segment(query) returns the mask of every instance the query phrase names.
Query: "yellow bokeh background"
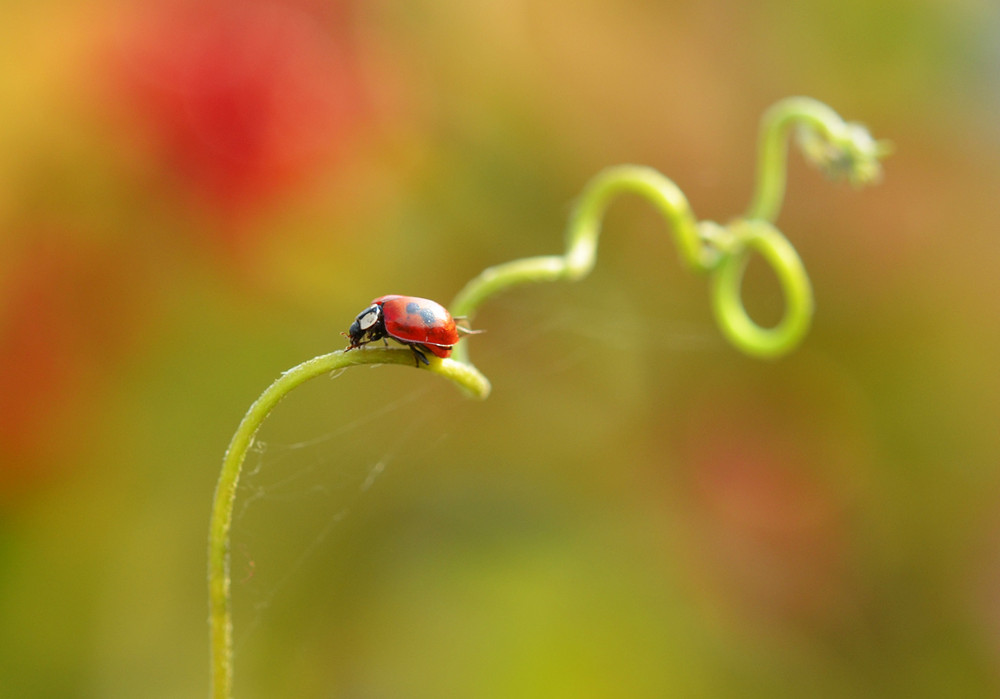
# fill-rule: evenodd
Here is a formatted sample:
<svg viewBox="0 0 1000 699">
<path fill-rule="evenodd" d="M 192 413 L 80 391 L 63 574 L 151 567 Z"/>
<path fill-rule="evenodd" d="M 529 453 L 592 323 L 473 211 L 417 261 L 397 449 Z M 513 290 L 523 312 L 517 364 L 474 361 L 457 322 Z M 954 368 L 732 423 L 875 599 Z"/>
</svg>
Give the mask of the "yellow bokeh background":
<svg viewBox="0 0 1000 699">
<path fill-rule="evenodd" d="M 745 210 L 752 188 L 759 115 L 781 97 L 811 95 L 895 145 L 881 185 L 861 190 L 826 181 L 793 151 L 780 228 L 799 251 L 814 284 L 817 309 L 811 334 L 792 356 L 768 363 L 745 357 L 727 345 L 712 322 L 706 281 L 683 269 L 664 223 L 638 198 L 624 198 L 609 210 L 595 272 L 581 283 L 522 287 L 488 303 L 476 318 L 470 354 L 495 388 L 487 402 L 470 401 L 435 376 L 399 367 L 359 368 L 297 389 L 265 423 L 238 493 L 232 547 L 237 697 L 501 697 L 994 696 L 1000 693 L 1000 241 L 994 216 L 1000 185 L 1000 9 L 986 1 L 863 2 L 370 2 L 283 0 L 150 3 L 8 0 L 0 21 L 0 697 L 189 697 L 209 692 L 205 543 L 212 492 L 226 444 L 248 405 L 282 370 L 346 344 L 340 334 L 373 297 L 398 292 L 448 301 L 487 265 L 562 250 L 562 231 L 575 196 L 602 167 L 629 162 L 655 167 L 682 187 L 698 217 L 723 222 Z M 777 286 L 763 265 L 752 264 L 743 285 L 749 310 L 765 324 L 781 314 Z"/>
</svg>

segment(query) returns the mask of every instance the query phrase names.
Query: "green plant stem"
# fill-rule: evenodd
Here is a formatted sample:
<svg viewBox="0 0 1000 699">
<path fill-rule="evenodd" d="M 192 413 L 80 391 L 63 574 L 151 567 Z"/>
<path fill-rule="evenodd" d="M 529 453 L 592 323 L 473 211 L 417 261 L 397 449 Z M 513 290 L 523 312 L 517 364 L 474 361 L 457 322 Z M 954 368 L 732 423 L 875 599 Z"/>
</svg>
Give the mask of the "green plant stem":
<svg viewBox="0 0 1000 699">
<path fill-rule="evenodd" d="M 225 455 L 213 502 L 209 538 L 209 597 L 210 613 L 213 699 L 229 699 L 232 687 L 232 624 L 230 586 L 230 532 L 235 494 L 244 460 L 259 427 L 276 404 L 295 387 L 312 378 L 328 374 L 345 367 L 363 364 L 394 364 L 414 366 L 414 354 L 408 349 L 366 348 L 349 352 L 337 351 L 311 359 L 285 372 L 264 391 L 248 410 L 235 433 Z M 491 390 L 488 380 L 470 365 L 430 356 L 428 365 L 423 367 L 452 381 L 469 396 L 485 399 Z"/>
<path fill-rule="evenodd" d="M 471 318 L 483 302 L 500 291 L 523 284 L 562 280 L 577 280 L 587 275 L 594 267 L 602 219 L 611 200 L 620 193 L 631 192 L 646 198 L 657 207 L 674 229 L 683 257 L 695 269 L 707 268 L 705 251 L 699 238 L 697 223 L 686 198 L 673 182 L 655 170 L 643 166 L 623 165 L 604 170 L 589 183 L 579 198 L 566 232 L 566 253 L 560 256 L 545 256 L 522 259 L 488 268 L 466 285 L 454 299 L 451 307 L 452 315 Z"/>
</svg>

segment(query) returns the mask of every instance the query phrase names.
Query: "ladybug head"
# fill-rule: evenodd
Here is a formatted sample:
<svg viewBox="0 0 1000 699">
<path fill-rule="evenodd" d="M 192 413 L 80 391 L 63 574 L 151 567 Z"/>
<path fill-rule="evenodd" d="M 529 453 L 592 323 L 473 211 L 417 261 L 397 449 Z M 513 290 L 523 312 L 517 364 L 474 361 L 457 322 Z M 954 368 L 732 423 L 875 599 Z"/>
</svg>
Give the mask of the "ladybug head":
<svg viewBox="0 0 1000 699">
<path fill-rule="evenodd" d="M 373 304 L 360 313 L 352 323 L 347 334 L 350 340 L 350 348 L 355 348 L 384 336 L 384 325 L 382 321 L 381 304 Z"/>
</svg>

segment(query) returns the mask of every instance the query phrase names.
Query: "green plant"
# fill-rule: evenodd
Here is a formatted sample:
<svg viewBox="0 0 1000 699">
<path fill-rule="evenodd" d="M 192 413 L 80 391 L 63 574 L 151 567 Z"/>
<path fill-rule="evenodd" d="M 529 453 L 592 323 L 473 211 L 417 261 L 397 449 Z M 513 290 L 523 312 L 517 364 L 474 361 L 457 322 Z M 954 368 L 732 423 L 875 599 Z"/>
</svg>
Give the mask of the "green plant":
<svg viewBox="0 0 1000 699">
<path fill-rule="evenodd" d="M 778 102 L 763 116 L 760 134 L 756 188 L 746 214 L 725 225 L 696 219 L 684 195 L 671 180 L 651 168 L 629 165 L 613 167 L 598 174 L 581 193 L 567 229 L 565 254 L 522 259 L 486 269 L 460 290 L 450 309 L 454 316 L 472 317 L 481 304 L 501 291 L 520 284 L 581 279 L 593 270 L 603 215 L 612 199 L 620 193 L 636 193 L 653 203 L 670 225 L 685 264 L 696 272 L 708 274 L 714 314 L 723 333 L 740 351 L 764 358 L 781 356 L 795 348 L 807 332 L 813 312 L 811 284 L 796 250 L 772 223 L 779 212 L 785 190 L 787 145 L 791 128 L 797 128 L 799 143 L 807 159 L 833 178 L 845 178 L 857 186 L 876 182 L 880 176 L 880 160 L 889 153 L 888 143 L 874 140 L 863 126 L 845 122 L 825 104 L 798 96 Z M 239 425 L 226 453 L 213 501 L 209 538 L 209 587 L 213 697 L 220 699 L 231 697 L 232 673 L 232 626 L 230 596 L 229 544 L 234 498 L 243 461 L 262 422 L 282 397 L 306 380 L 350 366 L 362 364 L 397 364 L 415 366 L 411 350 L 379 347 L 349 352 L 339 350 L 309 360 L 283 373 L 252 405 Z M 785 299 L 785 314 L 774 328 L 761 328 L 746 313 L 741 296 L 742 275 L 752 252 L 758 252 L 775 272 Z M 470 363 L 466 344 L 460 342 L 448 360 L 431 356 L 424 369 L 450 380 L 471 397 L 485 399 L 491 391 L 489 380 Z"/>
</svg>

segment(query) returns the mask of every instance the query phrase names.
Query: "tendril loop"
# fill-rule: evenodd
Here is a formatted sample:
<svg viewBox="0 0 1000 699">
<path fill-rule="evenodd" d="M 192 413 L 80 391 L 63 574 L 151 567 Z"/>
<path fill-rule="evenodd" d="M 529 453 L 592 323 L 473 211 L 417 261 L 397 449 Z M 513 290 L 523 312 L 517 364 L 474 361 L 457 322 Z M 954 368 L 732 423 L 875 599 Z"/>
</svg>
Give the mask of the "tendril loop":
<svg viewBox="0 0 1000 699">
<path fill-rule="evenodd" d="M 747 354 L 765 358 L 782 355 L 798 345 L 808 330 L 813 310 L 812 290 L 807 274 L 799 256 L 787 239 L 771 224 L 762 220 L 739 219 L 730 224 L 733 246 L 724 253 L 711 278 L 712 306 L 718 325 L 731 343 Z M 745 310 L 742 299 L 742 282 L 743 274 L 752 252 L 760 254 L 773 269 L 783 293 L 785 309 L 783 318 L 773 328 L 762 328 L 751 319 Z"/>
</svg>

